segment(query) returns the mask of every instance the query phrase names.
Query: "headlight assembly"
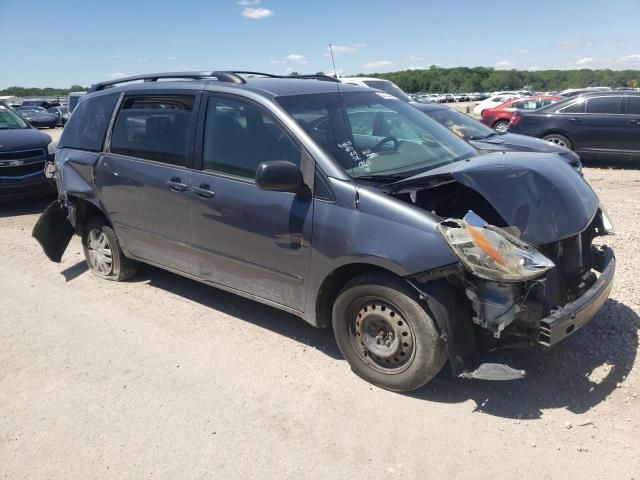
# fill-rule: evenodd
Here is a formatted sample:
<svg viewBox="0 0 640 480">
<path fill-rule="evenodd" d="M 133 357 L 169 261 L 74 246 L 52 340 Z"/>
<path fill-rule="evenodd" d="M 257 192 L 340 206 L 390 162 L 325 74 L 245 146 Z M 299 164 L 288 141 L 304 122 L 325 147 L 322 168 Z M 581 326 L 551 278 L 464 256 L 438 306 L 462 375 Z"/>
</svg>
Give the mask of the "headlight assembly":
<svg viewBox="0 0 640 480">
<path fill-rule="evenodd" d="M 528 280 L 539 276 L 556 265 L 532 246 L 501 229 L 487 224 L 481 217 L 470 211 L 463 219 L 448 219 L 440 223 L 438 227 L 445 239 L 467 268 L 478 277 L 495 281 L 511 281 L 515 282 Z"/>
<path fill-rule="evenodd" d="M 47 151 L 49 155 L 53 155 L 56 152 L 58 143 L 54 141 L 53 141 L 49 143 L 47 147 Z"/>
</svg>

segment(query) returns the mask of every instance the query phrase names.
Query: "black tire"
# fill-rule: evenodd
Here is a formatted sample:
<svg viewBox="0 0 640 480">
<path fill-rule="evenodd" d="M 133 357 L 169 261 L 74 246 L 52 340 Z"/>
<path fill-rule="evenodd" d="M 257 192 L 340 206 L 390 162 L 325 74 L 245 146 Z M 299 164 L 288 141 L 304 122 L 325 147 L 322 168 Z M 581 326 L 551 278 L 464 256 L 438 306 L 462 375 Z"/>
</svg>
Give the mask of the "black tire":
<svg viewBox="0 0 640 480">
<path fill-rule="evenodd" d="M 88 221 L 85 226 L 82 238 L 83 249 L 87 265 L 91 273 L 103 279 L 115 281 L 123 281 L 128 279 L 137 273 L 138 263 L 127 258 L 122 251 L 116 233 L 108 223 L 101 217 L 94 217 Z"/>
<path fill-rule="evenodd" d="M 541 138 L 548 142 L 573 150 L 573 145 L 570 139 L 564 135 L 557 133 L 550 133 Z"/>
<path fill-rule="evenodd" d="M 506 132 L 508 128 L 509 122 L 504 120 L 501 120 L 494 123 L 493 128 L 496 132 L 501 133 L 502 133 Z"/>
<path fill-rule="evenodd" d="M 440 372 L 447 360 L 446 346 L 437 329 L 434 321 L 421 305 L 418 295 L 405 281 L 389 274 L 373 272 L 356 277 L 345 285 L 339 293 L 333 307 L 333 326 L 335 338 L 343 355 L 357 375 L 371 383 L 386 389 L 398 392 L 411 391 L 424 385 Z"/>
</svg>

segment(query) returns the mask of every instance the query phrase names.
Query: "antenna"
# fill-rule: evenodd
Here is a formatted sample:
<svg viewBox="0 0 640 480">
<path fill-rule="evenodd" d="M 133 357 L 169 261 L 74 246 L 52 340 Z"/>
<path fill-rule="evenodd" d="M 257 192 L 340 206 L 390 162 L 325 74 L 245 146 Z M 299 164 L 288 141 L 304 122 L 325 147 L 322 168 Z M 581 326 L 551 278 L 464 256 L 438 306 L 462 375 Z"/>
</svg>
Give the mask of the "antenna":
<svg viewBox="0 0 640 480">
<path fill-rule="evenodd" d="M 337 80 L 338 78 L 338 76 L 336 67 L 331 43 L 329 43 L 330 56 L 331 56 L 334 72 L 334 76 Z"/>
</svg>

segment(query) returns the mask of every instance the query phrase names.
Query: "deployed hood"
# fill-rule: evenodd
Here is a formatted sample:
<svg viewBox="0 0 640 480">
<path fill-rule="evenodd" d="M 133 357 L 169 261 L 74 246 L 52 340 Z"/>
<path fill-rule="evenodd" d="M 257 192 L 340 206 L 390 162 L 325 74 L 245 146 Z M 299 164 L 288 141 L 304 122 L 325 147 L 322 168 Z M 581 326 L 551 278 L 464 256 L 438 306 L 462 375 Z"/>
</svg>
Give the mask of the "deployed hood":
<svg viewBox="0 0 640 480">
<path fill-rule="evenodd" d="M 522 239 L 536 245 L 551 243 L 574 235 L 587 228 L 597 211 L 599 203 L 598 197 L 584 179 L 571 168 L 568 163 L 559 162 L 556 154 L 514 153 L 485 154 L 439 167 L 389 185 L 385 189 L 391 193 L 434 188 L 447 183 L 456 182 L 474 191 L 485 199 L 504 221 L 507 226 L 515 226 L 520 230 Z"/>
<path fill-rule="evenodd" d="M 25 150 L 37 148 L 46 148 L 48 144 L 52 141 L 50 136 L 33 128 L 27 128 L 23 129 L 14 129 L 0 130 L 0 152 L 7 151 Z"/>
</svg>

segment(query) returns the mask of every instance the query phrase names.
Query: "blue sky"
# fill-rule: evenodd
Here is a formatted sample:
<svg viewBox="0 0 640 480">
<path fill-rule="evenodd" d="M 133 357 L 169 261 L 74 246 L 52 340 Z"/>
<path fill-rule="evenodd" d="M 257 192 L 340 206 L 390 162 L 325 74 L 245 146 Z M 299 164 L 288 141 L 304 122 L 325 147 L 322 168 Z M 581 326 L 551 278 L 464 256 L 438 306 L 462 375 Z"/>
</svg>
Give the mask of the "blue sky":
<svg viewBox="0 0 640 480">
<path fill-rule="evenodd" d="M 74 84 L 88 85 L 100 80 L 148 72 L 184 70 L 245 69 L 276 73 L 332 71 L 327 49 L 329 42 L 335 45 L 336 65 L 341 74 L 369 73 L 426 67 L 433 64 L 445 67 L 482 65 L 498 68 L 536 69 L 557 68 L 640 68 L 640 0 L 471 1 L 349 0 L 295 1 L 287 0 L 127 0 L 92 1 L 48 0 L 0 0 L 0 89 L 11 85 L 65 87 Z"/>
</svg>

